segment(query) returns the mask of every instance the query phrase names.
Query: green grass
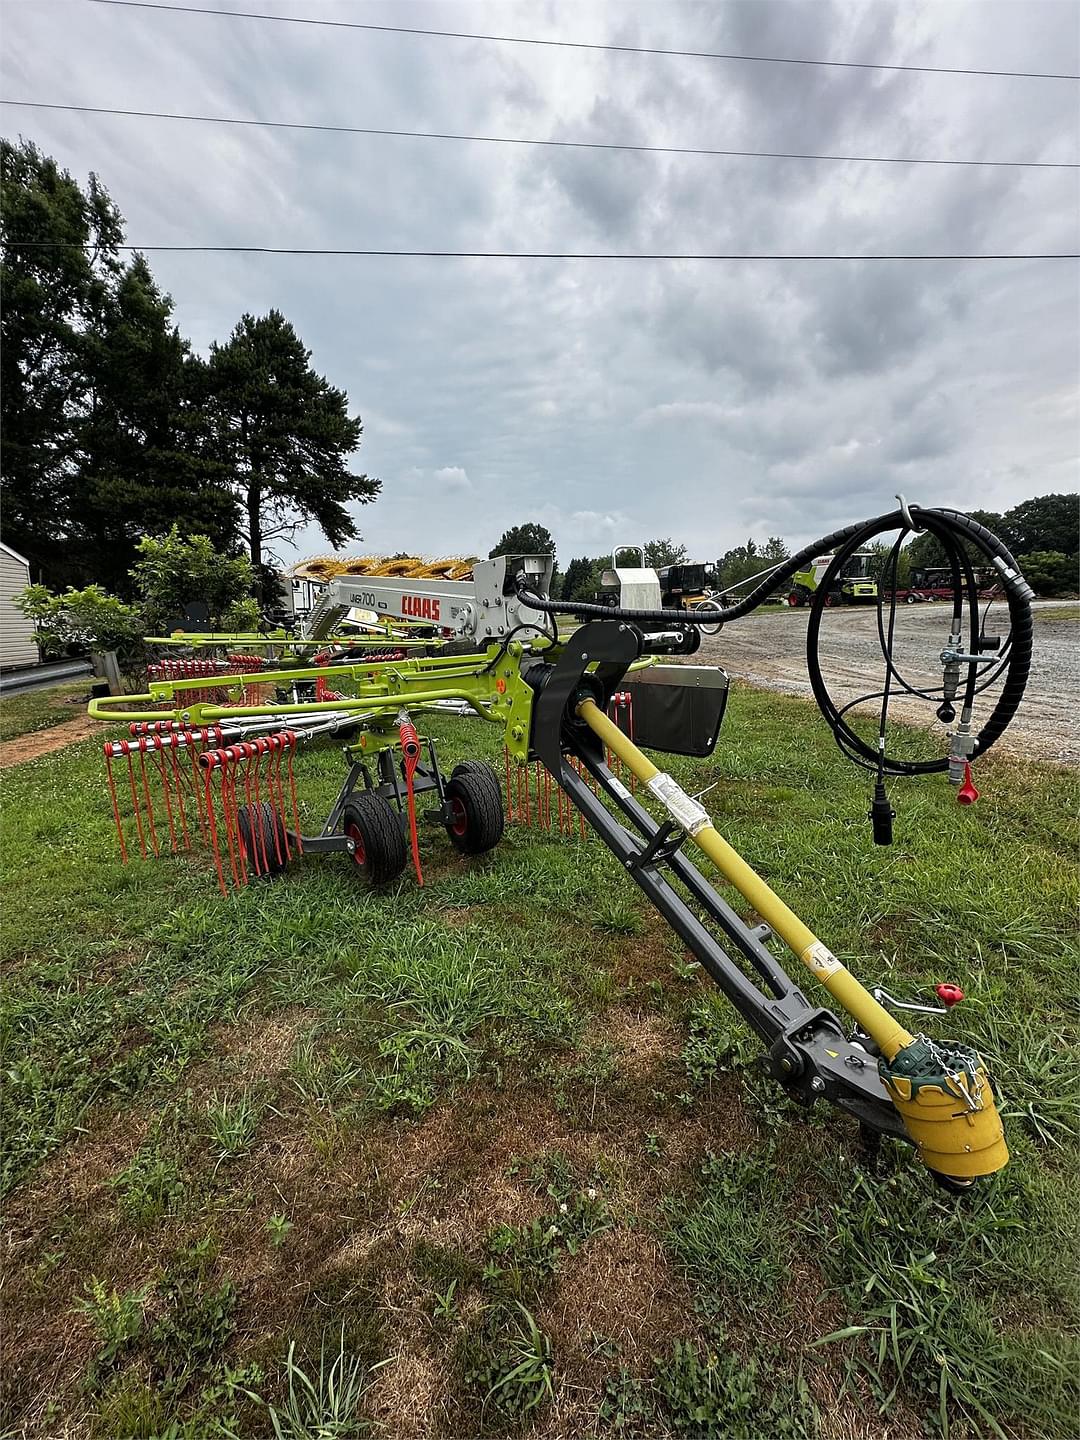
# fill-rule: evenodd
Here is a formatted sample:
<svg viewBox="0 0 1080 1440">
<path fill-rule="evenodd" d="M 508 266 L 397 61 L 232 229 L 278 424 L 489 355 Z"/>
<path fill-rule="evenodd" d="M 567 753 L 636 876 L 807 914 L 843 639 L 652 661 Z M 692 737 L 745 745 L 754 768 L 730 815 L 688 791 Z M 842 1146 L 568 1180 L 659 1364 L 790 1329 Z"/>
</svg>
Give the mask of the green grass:
<svg viewBox="0 0 1080 1440">
<path fill-rule="evenodd" d="M 89 678 L 6 697 L 0 701 L 0 743 L 7 742 L 25 734 L 50 728 L 64 721 L 77 718 L 85 712 L 85 701 L 89 694 Z"/>
<path fill-rule="evenodd" d="M 12 1250 L 4 1302 L 9 1354 L 0 1426 L 101 1435 L 405 1434 L 414 1402 L 429 1406 L 443 1434 L 544 1433 L 560 1414 L 583 1434 L 711 1436 L 726 1415 L 731 1435 L 829 1436 L 831 1430 L 1066 1440 L 1076 1411 L 1075 1169 L 1080 1058 L 1075 948 L 1077 776 L 1049 767 L 990 760 L 979 765 L 980 804 L 964 811 L 943 779 L 894 784 L 895 846 L 871 845 L 866 778 L 843 763 L 813 709 L 799 700 L 738 689 L 713 760 L 664 759 L 689 790 L 702 791 L 720 829 L 862 977 L 909 995 L 947 978 L 965 986 L 967 1001 L 929 1029 L 974 1040 L 993 1061 L 1013 1162 L 964 1206 L 939 1193 L 905 1147 L 886 1145 L 876 1175 L 860 1160 L 854 1125 L 834 1111 L 799 1109 L 753 1067 L 758 1044 L 598 844 L 513 828 L 493 855 L 467 861 L 425 826 L 423 891 L 408 874 L 385 894 L 363 890 L 344 857 L 308 858 L 279 880 L 221 898 L 205 854 L 120 866 L 96 741 L 9 769 L 4 786 L 3 1174 Z M 308 827 L 322 817 L 341 778 L 339 754 L 306 753 L 297 766 Z M 502 752 L 493 726 L 438 718 L 444 761 Z"/>
<path fill-rule="evenodd" d="M 1035 612 L 1036 625 L 1049 621 L 1075 621 L 1080 620 L 1080 604 L 1074 603 L 1043 607 Z"/>
</svg>

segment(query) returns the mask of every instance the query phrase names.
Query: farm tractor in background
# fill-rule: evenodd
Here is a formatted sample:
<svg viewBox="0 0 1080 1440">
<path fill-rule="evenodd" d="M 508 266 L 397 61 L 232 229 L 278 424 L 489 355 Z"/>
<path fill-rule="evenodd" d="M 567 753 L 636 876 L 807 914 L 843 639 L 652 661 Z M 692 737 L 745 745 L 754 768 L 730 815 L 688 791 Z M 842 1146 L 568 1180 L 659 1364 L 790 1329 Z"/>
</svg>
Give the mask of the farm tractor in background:
<svg viewBox="0 0 1080 1440">
<path fill-rule="evenodd" d="M 310 608 L 294 630 L 268 635 L 175 634 L 146 641 L 171 652 L 148 666 L 147 694 L 94 698 L 89 714 L 126 732 L 104 742 L 105 777 L 122 860 L 206 849 L 222 893 L 327 858 L 346 864 L 363 884 L 397 884 L 411 860 L 421 886 L 420 822 L 441 829 L 462 856 L 481 856 L 500 842 L 507 812 L 557 823 L 561 835 L 592 832 L 758 1037 L 766 1073 L 803 1106 L 826 1101 L 857 1121 L 869 1149 L 884 1135 L 910 1142 L 938 1182 L 960 1192 L 1006 1164 L 1008 1151 L 986 1062 L 969 1043 L 907 1030 L 896 1012 L 942 1016 L 964 996 L 957 985 L 939 984 L 934 1001 L 897 1000 L 881 987 L 868 988 L 722 836 L 710 812 L 662 766 L 663 754 L 712 756 L 726 706 L 728 675 L 717 665 L 691 663 L 703 632 L 733 623 L 808 576 L 807 670 L 814 699 L 844 755 L 871 776 L 873 841 L 891 843 L 893 814 L 885 779 L 947 774 L 962 805 L 977 799 L 971 767 L 1008 726 L 1023 696 L 1032 654 L 1031 592 L 1008 549 L 983 525 L 950 509 L 901 509 L 833 532 L 769 571 L 743 599 L 664 607 L 660 579 L 641 554 L 619 548 L 603 581 L 605 604 L 552 599 L 552 555 L 501 556 L 474 562 L 383 562 L 313 574 Z M 907 536 L 929 531 L 951 560 L 952 607 L 933 643 L 941 684 L 911 686 L 893 654 L 897 561 Z M 820 629 L 826 605 L 844 592 L 878 604 L 883 674 L 867 695 L 837 703 L 823 675 Z M 461 761 L 445 777 L 426 719 L 439 713 L 473 716 L 501 732 L 506 781 L 484 760 Z M 890 753 L 886 726 L 892 688 L 930 705 L 945 730 L 928 759 Z M 320 814 L 297 793 L 304 751 L 320 742 L 338 745 L 346 762 L 336 798 Z M 987 635 L 971 552 L 997 574 L 1009 613 L 1006 633 Z M 868 575 L 869 545 L 895 534 L 880 574 L 893 577 L 888 602 Z M 849 722 L 853 706 L 866 703 L 878 716 L 876 743 Z M 752 918 L 743 919 L 715 881 L 739 896 Z M 763 821 L 764 855 L 783 839 Z M 789 950 L 797 980 L 775 952 Z"/>
<path fill-rule="evenodd" d="M 837 573 L 831 578 L 823 603 L 827 606 L 846 604 L 875 604 L 878 599 L 878 584 L 871 572 L 872 563 L 879 558 L 871 552 L 863 551 L 852 554 Z M 807 568 L 797 571 L 793 576 L 786 603 L 793 607 L 801 607 L 810 603 L 836 557 L 829 554 L 815 558 Z"/>
<path fill-rule="evenodd" d="M 657 572 L 662 594 L 662 602 L 665 608 L 692 610 L 714 593 L 713 576 L 707 566 L 700 563 L 684 562 L 663 567 Z"/>
</svg>

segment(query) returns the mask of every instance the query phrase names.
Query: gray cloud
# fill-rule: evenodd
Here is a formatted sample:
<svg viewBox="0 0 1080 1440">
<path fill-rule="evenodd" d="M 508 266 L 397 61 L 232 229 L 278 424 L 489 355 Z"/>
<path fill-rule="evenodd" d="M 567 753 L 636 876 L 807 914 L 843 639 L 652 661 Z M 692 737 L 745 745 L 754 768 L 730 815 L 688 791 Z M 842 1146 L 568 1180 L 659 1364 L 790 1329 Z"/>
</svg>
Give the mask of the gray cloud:
<svg viewBox="0 0 1080 1440">
<path fill-rule="evenodd" d="M 588 264 L 155 255 L 153 269 L 176 299 L 178 324 L 200 349 L 227 334 L 242 312 L 281 308 L 366 422 L 359 467 L 384 479 L 383 496 L 358 514 L 366 550 L 485 551 L 507 525 L 534 518 L 551 527 L 563 558 L 658 533 L 676 536 L 705 558 L 752 533 L 807 541 L 841 521 L 886 508 L 898 487 L 925 501 L 992 508 L 1075 483 L 1078 283 L 1068 264 Z M 345 137 L 6 111 L 6 134 L 27 133 L 79 176 L 96 169 L 123 210 L 136 243 L 200 241 L 491 249 L 933 251 L 1076 248 L 1077 183 L 1072 174 L 707 159 Z M 1051 83 L 756 65 L 481 44 L 89 6 L 78 0 L 42 0 L 6 8 L 1 77 L 8 96 L 350 124 L 720 147 L 1074 159 L 1078 141 L 1072 86 Z M 452 27 L 686 47 L 1017 68 L 1074 68 L 1078 43 L 1071 7 L 1037 1 L 995 4 L 992 27 L 979 1 L 856 4 L 739 0 L 729 3 L 499 5 L 459 0 Z M 445 27 L 449 14 L 440 4 L 371 2 L 365 19 Z M 344 0 L 311 0 L 304 13 L 350 19 Z M 327 548 L 311 533 L 298 542 L 308 552 Z"/>
</svg>

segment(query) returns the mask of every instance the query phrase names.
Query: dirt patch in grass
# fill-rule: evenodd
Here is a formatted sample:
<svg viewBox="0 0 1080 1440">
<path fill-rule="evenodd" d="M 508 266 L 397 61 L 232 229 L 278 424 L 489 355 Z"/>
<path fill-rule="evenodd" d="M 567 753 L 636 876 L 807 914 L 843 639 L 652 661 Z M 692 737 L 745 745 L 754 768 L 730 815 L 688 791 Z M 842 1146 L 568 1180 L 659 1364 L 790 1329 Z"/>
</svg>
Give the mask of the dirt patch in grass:
<svg viewBox="0 0 1080 1440">
<path fill-rule="evenodd" d="M 688 1339 L 697 1329 L 691 1294 L 672 1268 L 656 1238 L 638 1229 L 616 1228 L 593 1237 L 573 1260 L 567 1261 L 553 1297 L 537 1316 L 550 1336 L 563 1399 L 552 1427 L 543 1429 L 544 1436 L 575 1436 L 587 1433 L 599 1407 L 604 1379 L 621 1365 L 638 1377 L 649 1374 L 653 1359 L 674 1334 Z"/>
<path fill-rule="evenodd" d="M 433 1299 L 429 1289 L 409 1271 L 396 1269 L 387 1274 L 381 1297 L 383 1311 L 389 1320 L 390 1347 L 388 1356 L 377 1374 L 369 1400 L 371 1415 L 396 1440 L 423 1440 L 446 1433 L 453 1382 L 452 1368 L 447 1343 L 435 1334 L 431 1320 Z"/>
<path fill-rule="evenodd" d="M 455 1101 L 443 1104 L 399 1137 L 388 1182 L 388 1199 L 398 1235 L 424 1238 L 443 1245 L 462 1245 L 498 1224 L 522 1225 L 542 1213 L 543 1203 L 508 1175 L 512 1159 L 550 1144 L 561 1128 L 553 1107 L 519 1095 L 511 1097 L 478 1086 Z"/>
<path fill-rule="evenodd" d="M 462 928 L 469 925 L 482 907 L 470 906 L 452 907 L 440 909 L 438 913 L 441 922 L 451 928 Z"/>
<path fill-rule="evenodd" d="M 5 1203 L 5 1230 L 9 1243 L 21 1237 L 35 1243 L 47 1234 L 59 1216 L 73 1229 L 98 1207 L 104 1197 L 113 1195 L 108 1182 L 117 1170 L 129 1162 L 145 1137 L 149 1124 L 148 1117 L 132 1110 L 114 1111 L 104 1107 L 98 1112 L 91 1112 L 84 1123 L 88 1132 L 47 1159 L 30 1182 L 20 1187 Z"/>
<path fill-rule="evenodd" d="M 656 1082 L 670 1075 L 678 1061 L 680 1041 L 674 1027 L 667 1018 L 654 1012 L 639 1011 L 624 1005 L 611 1007 L 598 1016 L 586 1032 L 581 1048 L 587 1052 L 591 1048 L 606 1044 L 615 1049 L 619 1074 L 632 1081 L 652 1080 Z"/>
<path fill-rule="evenodd" d="M 84 714 L 73 719 L 64 721 L 45 730 L 31 732 L 6 741 L 0 747 L 0 770 L 23 763 L 102 734 L 101 723 Z"/>
<path fill-rule="evenodd" d="M 214 1034 L 215 1051 L 222 1056 L 227 1067 L 243 1084 L 277 1079 L 288 1067 L 298 1040 L 317 1018 L 316 1012 L 297 1006 L 274 1012 L 268 1015 L 256 1015 L 238 1024 L 219 1027 Z"/>
<path fill-rule="evenodd" d="M 146 1133 L 148 1121 L 137 1113 L 104 1111 L 87 1122 L 92 1132 L 51 1157 L 32 1180 L 7 1200 L 3 1235 L 4 1305 L 4 1402 L 17 1394 L 36 1396 L 42 1406 L 50 1398 L 63 1394 L 67 1414 L 80 1411 L 79 1386 L 94 1346 L 89 1321 L 74 1309 L 92 1272 L 105 1253 L 119 1288 L 134 1288 L 146 1263 L 141 1246 L 133 1246 L 129 1237 L 116 1243 L 117 1227 L 109 1218 L 115 1198 L 108 1180 L 131 1159 Z"/>
<path fill-rule="evenodd" d="M 323 1111 L 302 1101 L 284 1073 L 312 1013 L 300 1006 L 217 1027 L 213 1057 L 185 1073 L 189 1121 L 181 1164 L 185 1193 L 179 1209 L 141 1228 L 119 1223 L 113 1179 L 145 1143 L 154 1112 L 97 1110 L 87 1122 L 90 1132 L 52 1157 L 9 1206 L 7 1321 L 9 1394 L 37 1407 L 36 1394 L 58 1398 L 66 1415 L 81 1412 L 80 1386 L 96 1342 L 76 1307 L 91 1272 L 122 1293 L 158 1281 L 172 1253 L 212 1233 L 221 1271 L 237 1286 L 238 1306 L 230 1364 L 256 1358 L 275 1375 L 285 1335 L 315 1354 L 327 1325 L 364 1322 L 382 1337 L 371 1405 L 390 1432 L 407 1440 L 445 1433 L 455 1411 L 452 1340 L 432 1326 L 432 1279 L 414 1271 L 413 1252 L 421 1241 L 482 1265 L 486 1237 L 498 1226 L 525 1227 L 553 1206 L 535 1167 L 556 1152 L 581 1176 L 597 1174 L 616 1227 L 565 1259 L 548 1310 L 562 1385 L 543 1434 L 579 1435 L 616 1363 L 641 1366 L 685 1311 L 686 1293 L 666 1265 L 656 1240 L 632 1227 L 706 1151 L 747 1143 L 754 1123 L 742 1110 L 737 1077 L 721 1076 L 709 1101 L 686 1108 L 666 1098 L 685 1079 L 677 1025 L 662 1013 L 621 1002 L 605 1009 L 574 1054 L 553 1056 L 543 1078 L 510 1071 L 500 1086 L 476 1079 L 417 1120 Z M 250 1086 L 262 1093 L 265 1104 L 251 1148 L 236 1161 L 219 1164 L 199 1126 L 205 1094 Z M 614 1074 L 596 1081 L 575 1078 L 604 1045 L 614 1052 Z M 271 1216 L 285 1217 L 290 1229 L 281 1244 L 272 1242 Z M 39 1260 L 54 1249 L 60 1256 L 44 1277 Z M 588 1340 L 593 1331 L 612 1343 L 601 1351 Z M 692 1317 L 683 1317 L 678 1334 L 692 1332 Z"/>
<path fill-rule="evenodd" d="M 632 989 L 647 985 L 650 981 L 658 980 L 666 984 L 673 979 L 671 966 L 674 955 L 666 935 L 656 929 L 641 936 L 629 937 L 621 941 L 613 958 L 613 968 L 615 980 L 620 987 Z"/>
</svg>

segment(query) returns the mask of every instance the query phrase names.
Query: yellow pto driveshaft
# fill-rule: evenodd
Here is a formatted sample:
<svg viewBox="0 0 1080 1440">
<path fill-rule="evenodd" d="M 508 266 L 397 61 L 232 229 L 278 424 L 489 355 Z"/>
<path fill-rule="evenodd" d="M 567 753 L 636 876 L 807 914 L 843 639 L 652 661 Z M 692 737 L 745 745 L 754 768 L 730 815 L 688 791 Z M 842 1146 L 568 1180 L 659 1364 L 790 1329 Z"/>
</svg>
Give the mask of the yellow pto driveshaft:
<svg viewBox="0 0 1080 1440">
<path fill-rule="evenodd" d="M 831 994 L 880 1050 L 879 1075 L 924 1163 L 933 1171 L 963 1180 L 995 1172 L 1007 1163 L 1008 1152 L 988 1073 L 980 1057 L 967 1047 L 941 1044 L 910 1033 L 869 992 L 714 828 L 705 809 L 668 775 L 658 769 L 590 698 L 577 705 L 577 715 L 667 810 L 669 815 Z"/>
</svg>

